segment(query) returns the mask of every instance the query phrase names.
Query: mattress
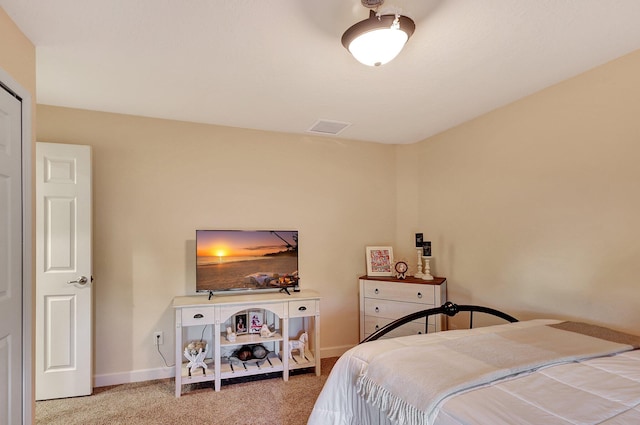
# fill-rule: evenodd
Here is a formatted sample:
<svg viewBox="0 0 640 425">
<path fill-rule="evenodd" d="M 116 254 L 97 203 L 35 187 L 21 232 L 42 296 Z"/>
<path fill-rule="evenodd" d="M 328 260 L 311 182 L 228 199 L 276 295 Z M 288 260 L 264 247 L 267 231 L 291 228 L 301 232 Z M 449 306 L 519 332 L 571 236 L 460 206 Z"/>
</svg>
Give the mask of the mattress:
<svg viewBox="0 0 640 425">
<path fill-rule="evenodd" d="M 588 344 L 578 349 L 571 333 L 567 333 L 567 344 L 562 341 L 541 341 L 531 338 L 531 343 L 542 355 L 524 355 L 521 346 L 512 359 L 502 346 L 495 362 L 492 356 L 491 341 L 519 330 L 528 335 L 537 335 L 541 327 L 560 323 L 553 320 L 536 320 L 469 330 L 460 330 L 374 341 L 354 347 L 338 360 L 314 407 L 308 425 L 342 424 L 427 424 L 431 425 L 500 424 L 640 424 L 640 352 L 626 341 L 605 343 L 599 338 L 593 338 L 594 345 Z M 466 368 L 451 365 L 466 365 L 474 362 L 483 363 L 480 369 L 487 378 L 473 376 L 468 385 L 458 385 L 457 379 L 467 375 Z M 555 351 L 555 345 L 567 345 L 559 349 L 562 353 L 551 358 L 542 351 Z M 471 360 L 456 357 L 460 348 L 466 346 Z M 370 376 L 379 388 L 369 392 L 365 384 Z M 456 348 L 450 364 L 445 361 L 451 347 Z M 454 376 L 452 385 L 442 378 L 448 374 Z M 389 369 L 380 371 L 378 367 L 384 362 Z M 489 347 L 482 348 L 482 340 L 489 341 Z M 501 365 L 490 367 L 487 374 L 487 362 Z M 460 373 L 452 369 L 466 369 Z"/>
</svg>

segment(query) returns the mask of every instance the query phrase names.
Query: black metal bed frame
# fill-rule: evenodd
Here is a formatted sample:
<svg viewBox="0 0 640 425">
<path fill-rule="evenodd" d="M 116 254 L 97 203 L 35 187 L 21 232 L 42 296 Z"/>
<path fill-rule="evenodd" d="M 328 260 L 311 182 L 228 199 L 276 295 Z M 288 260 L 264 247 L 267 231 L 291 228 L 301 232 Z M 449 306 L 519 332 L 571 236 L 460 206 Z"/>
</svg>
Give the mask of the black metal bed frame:
<svg viewBox="0 0 640 425">
<path fill-rule="evenodd" d="M 361 341 L 360 344 L 371 341 L 376 340 L 393 330 L 405 324 L 424 317 L 425 319 L 425 330 L 428 325 L 428 318 L 433 315 L 440 314 L 444 314 L 450 317 L 454 316 L 460 312 L 470 312 L 469 328 L 473 328 L 473 313 L 475 312 L 493 315 L 512 323 L 519 320 L 503 312 L 487 307 L 472 305 L 458 305 L 451 302 L 447 302 L 439 307 L 424 310 L 409 314 L 392 322 L 377 330 Z"/>
</svg>

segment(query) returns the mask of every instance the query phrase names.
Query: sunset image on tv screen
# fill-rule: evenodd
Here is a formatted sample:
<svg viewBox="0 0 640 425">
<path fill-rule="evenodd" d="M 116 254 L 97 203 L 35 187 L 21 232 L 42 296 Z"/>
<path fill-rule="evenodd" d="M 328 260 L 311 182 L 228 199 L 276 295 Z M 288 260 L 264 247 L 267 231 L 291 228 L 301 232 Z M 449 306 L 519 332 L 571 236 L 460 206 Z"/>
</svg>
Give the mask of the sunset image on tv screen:
<svg viewBox="0 0 640 425">
<path fill-rule="evenodd" d="M 240 289 L 254 289 L 290 286 L 296 283 L 298 276 L 298 231 L 246 231 L 224 230 L 197 230 L 196 235 L 196 290 L 201 291 L 216 291 Z"/>
</svg>

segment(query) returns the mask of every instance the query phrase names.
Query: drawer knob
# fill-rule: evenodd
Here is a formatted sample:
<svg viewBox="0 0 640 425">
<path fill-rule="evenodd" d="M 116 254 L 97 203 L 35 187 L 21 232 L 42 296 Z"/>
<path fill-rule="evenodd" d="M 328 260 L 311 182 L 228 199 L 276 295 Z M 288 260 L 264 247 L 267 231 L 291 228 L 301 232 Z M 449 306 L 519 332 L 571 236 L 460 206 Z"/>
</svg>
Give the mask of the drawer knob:
<svg viewBox="0 0 640 425">
<path fill-rule="evenodd" d="M 297 309 L 300 311 L 306 311 L 307 309 L 307 307 L 305 306 L 301 306 Z"/>
<path fill-rule="evenodd" d="M 375 312 L 379 312 L 379 307 L 375 307 Z"/>
<path fill-rule="evenodd" d="M 422 298 L 422 294 L 419 292 L 417 295 L 418 298 Z"/>
<path fill-rule="evenodd" d="M 200 319 L 204 317 L 203 314 L 198 313 L 194 315 L 193 318 L 196 319 Z"/>
<path fill-rule="evenodd" d="M 376 288 L 374 291 L 375 294 L 379 294 L 379 290 Z"/>
<path fill-rule="evenodd" d="M 379 325 L 376 325 L 375 328 L 377 331 L 379 329 Z"/>
</svg>

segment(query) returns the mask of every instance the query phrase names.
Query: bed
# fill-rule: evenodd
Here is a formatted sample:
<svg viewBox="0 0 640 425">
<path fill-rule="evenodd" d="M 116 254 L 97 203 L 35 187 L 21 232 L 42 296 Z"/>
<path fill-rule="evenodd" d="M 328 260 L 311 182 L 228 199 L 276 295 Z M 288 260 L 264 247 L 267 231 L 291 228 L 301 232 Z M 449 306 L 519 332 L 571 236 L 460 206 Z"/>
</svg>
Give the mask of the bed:
<svg viewBox="0 0 640 425">
<path fill-rule="evenodd" d="M 522 424 L 605 424 L 609 425 L 640 424 L 640 337 L 582 323 L 551 320 L 518 321 L 509 315 L 486 307 L 464 306 L 447 303 L 441 307 L 412 314 L 394 322 L 376 332 L 339 358 L 313 408 L 307 425 L 374 425 L 403 424 L 448 425 L 477 424 L 505 425 Z M 385 339 L 380 338 L 392 330 L 419 317 L 437 314 L 456 315 L 459 311 L 480 312 L 495 315 L 505 320 L 504 324 L 483 327 Z"/>
</svg>

